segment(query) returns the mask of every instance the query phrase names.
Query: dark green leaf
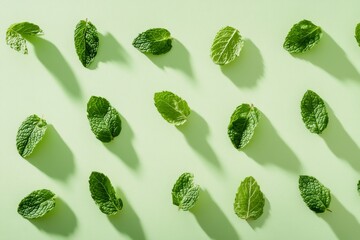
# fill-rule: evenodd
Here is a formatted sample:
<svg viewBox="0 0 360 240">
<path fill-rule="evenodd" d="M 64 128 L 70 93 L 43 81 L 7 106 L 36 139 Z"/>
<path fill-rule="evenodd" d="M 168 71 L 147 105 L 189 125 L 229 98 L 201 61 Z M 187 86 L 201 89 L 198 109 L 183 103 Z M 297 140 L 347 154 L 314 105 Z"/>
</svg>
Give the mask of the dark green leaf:
<svg viewBox="0 0 360 240">
<path fill-rule="evenodd" d="M 122 209 L 123 203 L 121 199 L 117 197 L 114 189 L 108 177 L 102 173 L 98 172 L 92 172 L 89 178 L 89 188 L 93 199 L 98 206 L 101 211 L 102 212 L 107 215 L 113 215 Z"/>
<path fill-rule="evenodd" d="M 93 61 L 97 54 L 99 45 L 99 40 L 98 33 L 96 28 L 90 21 L 86 20 L 87 21 L 81 20 L 76 26 L 75 30 L 74 37 L 75 48 L 80 61 L 84 67 L 88 67 Z"/>
<path fill-rule="evenodd" d="M 25 218 L 29 219 L 33 219 L 38 218 L 43 216 L 50 211 L 55 207 L 55 194 L 53 193 L 49 190 L 45 189 L 40 189 L 42 190 L 37 190 L 32 192 L 27 196 L 23 199 L 20 202 L 17 210 L 19 214 Z"/>
<path fill-rule="evenodd" d="M 315 46 L 320 40 L 322 36 L 322 29 L 318 26 L 317 26 L 310 21 L 306 20 L 303 20 L 293 26 L 287 36 L 283 45 L 284 49 L 288 51 L 290 53 L 302 53 L 309 50 Z"/>
<path fill-rule="evenodd" d="M 230 121 L 228 128 L 228 135 L 231 141 L 235 148 L 240 149 L 244 147 L 248 144 L 252 137 L 254 133 L 255 129 L 258 124 L 261 115 L 258 109 L 252 105 L 248 104 L 242 104 L 238 106 L 232 115 Z"/>
<path fill-rule="evenodd" d="M 154 55 L 157 55 L 164 54 L 170 51 L 172 47 L 172 39 L 171 35 L 169 31 L 163 28 L 153 28 L 139 34 L 133 41 L 132 45 L 140 51 L 140 52 L 145 53 L 150 53 Z"/>
<path fill-rule="evenodd" d="M 319 134 L 323 132 L 323 130 L 327 127 L 328 123 L 329 120 L 327 110 L 324 101 L 314 92 L 310 90 L 308 90 L 304 95 L 302 100 L 301 103 L 301 113 L 303 121 L 304 122 L 306 127 L 310 130 L 310 132 Z"/>
<path fill-rule="evenodd" d="M 87 104 L 87 115 L 91 128 L 92 132 L 95 134 L 96 138 L 103 142 L 109 142 L 115 137 L 119 135 L 121 131 L 121 121 L 120 116 L 116 109 L 112 107 L 108 101 L 104 98 L 100 97 L 92 96 L 89 100 Z"/>
<path fill-rule="evenodd" d="M 315 178 L 311 176 L 307 176 L 301 175 L 299 178 L 299 189 L 303 200 L 311 210 L 317 213 L 321 213 L 328 209 L 329 206 L 331 201 L 331 197 L 330 190 L 323 185 Z"/>
</svg>

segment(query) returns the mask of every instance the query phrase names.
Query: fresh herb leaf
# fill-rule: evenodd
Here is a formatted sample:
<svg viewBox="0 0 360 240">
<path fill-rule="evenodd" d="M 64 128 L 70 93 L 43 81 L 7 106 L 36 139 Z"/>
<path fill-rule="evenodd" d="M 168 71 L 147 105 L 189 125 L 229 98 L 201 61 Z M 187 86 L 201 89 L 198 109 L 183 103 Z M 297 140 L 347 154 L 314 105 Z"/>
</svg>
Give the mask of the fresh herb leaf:
<svg viewBox="0 0 360 240">
<path fill-rule="evenodd" d="M 110 142 L 114 138 L 120 134 L 122 128 L 121 125 L 121 121 L 120 116 L 116 109 L 111 106 L 109 102 L 105 98 L 94 96 L 92 96 L 89 100 L 87 104 L 87 115 L 90 125 L 92 132 L 95 134 L 96 138 L 103 142 Z"/>
<path fill-rule="evenodd" d="M 43 216 L 50 211 L 55 208 L 55 194 L 53 193 L 49 190 L 45 189 L 40 189 L 42 190 L 37 190 L 32 192 L 27 196 L 23 199 L 21 201 L 19 204 L 17 211 L 20 215 L 27 219 L 33 219 L 38 218 Z"/>
<path fill-rule="evenodd" d="M 29 156 L 33 151 L 37 145 L 41 140 L 45 134 L 47 127 L 47 122 L 43 119 L 39 118 L 38 116 L 34 114 L 25 119 L 20 126 L 17 133 L 16 139 L 16 143 L 17 149 L 20 155 L 25 158 Z"/>
<path fill-rule="evenodd" d="M 167 29 L 161 28 L 153 28 L 139 34 L 133 41 L 132 45 L 140 51 L 140 52 L 145 53 L 150 53 L 154 55 L 157 55 L 164 54 L 170 51 L 172 47 L 172 38 L 170 33 Z"/>
<path fill-rule="evenodd" d="M 360 24 L 359 22 L 356 26 L 355 31 L 355 37 L 358 44 L 360 47 Z"/>
<path fill-rule="evenodd" d="M 178 126 L 183 124 L 187 121 L 187 117 L 188 117 L 191 111 L 186 101 L 181 98 L 173 93 L 168 91 L 164 91 L 162 92 L 158 92 L 154 94 L 154 99 L 155 105 L 157 109 L 164 119 L 170 123 L 175 125 Z"/>
<path fill-rule="evenodd" d="M 183 173 L 177 180 L 173 187 L 172 192 L 172 198 L 173 204 L 177 206 L 182 210 L 187 211 L 193 207 L 197 201 L 199 197 L 200 192 L 200 188 L 199 185 L 194 184 L 193 179 L 194 178 L 193 174 L 189 173 Z"/>
<path fill-rule="evenodd" d="M 328 123 L 329 120 L 327 110 L 324 101 L 314 92 L 310 90 L 308 90 L 304 95 L 301 102 L 301 113 L 303 121 L 304 122 L 306 127 L 310 130 L 310 132 L 319 134 L 323 132 L 323 130 L 327 127 Z"/>
<path fill-rule="evenodd" d="M 20 22 L 22 23 L 17 23 L 13 24 L 7 29 L 6 36 L 6 41 L 7 45 L 19 52 L 20 52 L 24 54 L 28 54 L 28 50 L 26 42 L 26 37 L 41 34 L 43 33 L 39 26 L 29 22 Z"/>
<path fill-rule="evenodd" d="M 93 171 L 89 178 L 89 187 L 91 194 L 91 196 L 102 212 L 107 215 L 114 215 L 123 208 L 123 203 L 121 199 L 117 197 L 114 188 L 111 183 L 108 177 L 102 173 Z"/>
<path fill-rule="evenodd" d="M 359 179 L 357 186 L 357 189 L 359 193 L 360 191 L 360 181 Z"/>
<path fill-rule="evenodd" d="M 263 209 L 265 204 L 265 199 L 263 194 L 260 189 L 260 188 L 255 179 L 251 176 L 244 179 L 241 183 L 236 194 L 235 199 L 234 206 L 234 210 L 237 216 L 243 219 L 250 220 L 250 219 L 255 220 L 260 217 L 263 213 Z"/>
<path fill-rule="evenodd" d="M 330 204 L 331 200 L 331 197 L 330 190 L 320 183 L 315 177 L 302 175 L 299 178 L 299 189 L 303 200 L 311 210 L 317 213 L 321 213 L 325 211 L 325 210 L 329 210 L 330 211 L 328 208 Z"/>
<path fill-rule="evenodd" d="M 86 20 L 81 20 L 76 26 L 74 36 L 74 40 L 76 52 L 79 58 L 79 59 L 84 67 L 88 67 L 93 61 L 97 54 L 99 45 L 99 40 L 98 33 L 96 28 L 90 21 Z"/>
<path fill-rule="evenodd" d="M 293 26 L 287 36 L 283 45 L 284 49 L 288 51 L 290 53 L 302 53 L 307 51 L 314 47 L 320 40 L 322 36 L 322 29 L 308 20 L 302 20 Z"/>
<path fill-rule="evenodd" d="M 241 50 L 244 44 L 244 41 L 238 30 L 232 27 L 228 26 L 219 30 L 216 35 L 213 42 L 211 49 L 211 57 L 214 63 L 220 65 L 224 65 L 232 62 L 235 58 L 239 56 Z"/>
<path fill-rule="evenodd" d="M 257 108 L 252 105 L 248 104 L 242 104 L 236 108 L 230 119 L 230 122 L 228 128 L 228 135 L 233 145 L 236 149 L 240 149 L 244 147 L 248 144 L 251 139 L 258 124 L 261 114 Z"/>
</svg>

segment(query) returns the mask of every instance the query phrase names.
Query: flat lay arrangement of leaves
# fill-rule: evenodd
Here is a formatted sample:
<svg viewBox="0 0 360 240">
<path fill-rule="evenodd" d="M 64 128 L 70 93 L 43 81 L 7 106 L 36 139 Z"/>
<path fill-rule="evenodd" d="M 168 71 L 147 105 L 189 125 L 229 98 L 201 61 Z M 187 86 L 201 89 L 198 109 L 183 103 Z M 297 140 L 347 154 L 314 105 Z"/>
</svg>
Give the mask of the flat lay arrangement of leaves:
<svg viewBox="0 0 360 240">
<path fill-rule="evenodd" d="M 91 130 L 97 139 L 105 143 L 111 142 L 115 137 L 119 136 L 122 130 L 122 123 L 119 112 L 106 98 L 98 96 L 91 96 L 86 105 L 87 117 Z M 227 129 L 228 138 L 235 149 L 242 150 L 250 143 L 256 145 L 256 141 L 251 141 L 256 131 L 257 126 L 262 123 L 260 110 L 250 103 L 240 103 L 229 117 L 230 119 Z M 239 218 L 247 220 L 256 220 L 262 216 L 265 204 L 265 197 L 254 177 L 250 176 L 243 180 L 237 190 L 233 206 L 234 212 Z M 226 25 L 217 32 L 210 48 L 210 57 L 216 65 L 225 65 L 235 60 L 240 54 L 245 42 L 238 29 Z M 123 201 L 117 194 L 110 180 L 105 174 L 93 171 L 90 175 L 88 182 L 91 197 L 99 208 L 101 212 L 109 216 L 119 213 L 123 207 Z M 172 92 L 164 90 L 153 94 L 154 107 L 165 121 L 176 126 L 184 125 L 188 120 L 192 110 L 184 99 Z M 303 53 L 310 50 L 320 42 L 322 35 L 322 29 L 307 19 L 294 24 L 288 33 L 282 47 L 291 54 Z M 324 100 L 315 91 L 307 90 L 300 102 L 300 113 L 306 128 L 312 133 L 321 134 L 326 128 L 330 120 Z M 82 65 L 88 68 L 97 56 L 100 43 L 97 28 L 88 19 L 79 21 L 75 28 L 74 39 L 75 51 Z M 48 125 L 46 121 L 35 114 L 28 117 L 21 123 L 16 136 L 16 148 L 21 157 L 28 158 L 36 148 L 46 133 Z M 298 184 L 300 195 L 307 207 L 316 213 L 322 213 L 330 210 L 331 194 L 329 189 L 312 176 L 300 175 Z M 155 55 L 166 54 L 172 49 L 173 38 L 168 30 L 164 28 L 151 28 L 141 33 L 133 40 L 132 45 L 142 53 Z M 54 193 L 46 189 L 34 190 L 20 202 L 17 210 L 20 215 L 27 219 L 39 218 L 55 208 L 56 198 Z M 201 196 L 201 187 L 194 183 L 194 174 L 185 171 L 176 181 L 171 191 L 172 203 L 180 210 L 187 211 L 193 208 Z M 13 49 L 24 54 L 28 53 L 26 37 L 43 34 L 41 28 L 35 24 L 27 22 L 12 24 L 6 31 L 6 43 Z M 355 27 L 355 38 L 360 47 L 360 23 Z M 360 180 L 356 187 L 360 193 Z"/>
</svg>

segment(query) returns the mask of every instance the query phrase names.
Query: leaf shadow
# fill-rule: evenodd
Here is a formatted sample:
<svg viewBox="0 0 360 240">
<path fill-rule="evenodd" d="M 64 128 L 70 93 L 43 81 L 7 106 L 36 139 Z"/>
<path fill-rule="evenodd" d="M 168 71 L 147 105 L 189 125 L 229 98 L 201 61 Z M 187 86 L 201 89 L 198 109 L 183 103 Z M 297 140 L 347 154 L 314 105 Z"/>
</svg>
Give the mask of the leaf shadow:
<svg viewBox="0 0 360 240">
<path fill-rule="evenodd" d="M 129 65 L 129 60 L 130 56 L 129 55 L 126 51 L 114 37 L 111 33 L 107 33 L 104 35 L 100 33 L 98 34 L 99 40 L 99 47 L 98 52 L 93 62 L 93 63 L 90 64 L 89 69 L 96 69 L 98 66 L 100 62 L 105 63 L 109 62 L 113 62 L 121 64 Z"/>
<path fill-rule="evenodd" d="M 308 61 L 317 66 L 336 78 L 341 80 L 345 80 L 349 79 L 359 81 L 360 79 L 360 75 L 358 71 L 354 65 L 350 61 L 343 49 L 338 45 L 330 35 L 323 31 L 323 35 L 319 43 L 311 50 L 301 54 L 292 54 L 294 57 Z"/>
<path fill-rule="evenodd" d="M 69 236 L 74 233 L 77 227 L 77 219 L 74 213 L 67 203 L 58 197 L 56 199 L 56 205 L 54 209 L 41 218 L 30 220 L 28 220 L 40 230 L 52 234 L 64 236 Z"/>
<path fill-rule="evenodd" d="M 269 217 L 270 213 L 270 204 L 269 200 L 265 197 L 265 204 L 264 206 L 263 213 L 258 219 L 254 220 L 249 220 L 247 221 L 251 228 L 255 230 L 257 228 L 261 228 L 264 224 L 267 218 Z"/>
<path fill-rule="evenodd" d="M 33 44 L 35 51 L 36 56 L 43 65 L 58 81 L 63 88 L 73 97 L 77 98 L 81 98 L 82 96 L 81 90 L 74 73 L 70 66 L 65 59 L 59 50 L 54 44 L 47 40 L 43 38 L 39 37 L 31 37 L 31 36 L 26 39 Z"/>
<path fill-rule="evenodd" d="M 159 68 L 164 69 L 167 67 L 179 70 L 183 72 L 185 74 L 190 78 L 195 80 L 194 78 L 194 74 L 193 69 L 191 65 L 190 56 L 189 52 L 186 48 L 179 40 L 175 39 L 173 39 L 172 44 L 172 49 L 168 52 L 164 54 L 159 55 L 145 54 L 153 63 L 159 67 Z"/>
<path fill-rule="evenodd" d="M 197 152 L 201 155 L 210 163 L 215 167 L 221 170 L 220 162 L 217 156 L 207 140 L 207 136 L 209 135 L 209 127 L 207 123 L 202 116 L 201 116 L 195 111 L 191 109 L 191 113 L 188 118 L 187 122 L 183 125 L 177 127 L 178 129 L 184 136 L 189 145 Z"/>
<path fill-rule="evenodd" d="M 201 190 L 200 195 L 198 201 L 194 207 L 190 211 L 195 217 L 200 226 L 210 239 L 219 240 L 236 240 L 240 239 L 235 229 L 217 204 L 206 190 Z"/>
<path fill-rule="evenodd" d="M 279 135 L 274 127 L 263 112 L 262 115 L 253 137 L 250 143 L 244 148 L 243 152 L 251 158 L 259 163 L 259 164 L 264 165 L 272 164 L 290 171 L 294 173 L 299 173 L 301 169 L 301 165 L 300 161 L 293 151 L 289 147 Z"/>
<path fill-rule="evenodd" d="M 226 76 L 238 87 L 254 87 L 264 74 L 264 65 L 262 56 L 258 48 L 250 39 L 246 39 L 244 45 L 243 49 L 241 51 L 240 55 L 232 62 L 226 65 L 220 66 L 222 73 Z"/>
<path fill-rule="evenodd" d="M 331 203 L 330 208 L 332 212 L 326 212 L 321 214 L 317 214 L 318 217 L 323 219 L 330 226 L 332 230 L 339 239 L 348 239 L 346 240 L 355 239 L 360 239 L 360 225 L 358 221 L 355 216 L 351 213 L 340 203 L 336 197 L 332 195 Z"/>
<path fill-rule="evenodd" d="M 125 194 L 121 191 L 121 189 L 117 187 L 116 190 L 123 202 L 123 209 L 117 214 L 113 216 L 109 216 L 108 219 L 113 226 L 121 233 L 125 234 L 131 238 L 131 239 L 138 240 L 145 240 L 145 234 L 143 228 L 142 228 L 140 219 L 130 204 L 130 203 L 126 198 Z"/>
<path fill-rule="evenodd" d="M 326 105 L 327 110 L 329 118 L 329 123 L 326 129 L 320 135 L 323 139 L 329 148 L 333 153 L 335 155 L 339 158 L 347 161 L 352 167 L 358 171 L 360 171 L 360 158 L 359 160 L 360 153 L 360 149 L 358 145 L 354 141 L 346 131 L 339 120 L 334 113 L 331 107 L 327 103 Z"/>
<path fill-rule="evenodd" d="M 135 170 L 139 169 L 140 165 L 139 157 L 138 156 L 135 150 L 132 142 L 133 142 L 134 135 L 133 131 L 125 118 L 119 113 L 121 119 L 122 129 L 119 135 L 120 136 L 115 137 L 112 141 L 108 143 L 104 143 L 104 146 L 110 151 L 117 156 L 129 167 L 134 170 Z"/>
<path fill-rule="evenodd" d="M 58 180 L 67 181 L 70 176 L 74 174 L 75 170 L 74 158 L 73 154 L 67 145 L 63 140 L 55 128 L 49 123 L 46 132 L 43 138 L 27 161 L 50 177 L 54 178 Z"/>
</svg>

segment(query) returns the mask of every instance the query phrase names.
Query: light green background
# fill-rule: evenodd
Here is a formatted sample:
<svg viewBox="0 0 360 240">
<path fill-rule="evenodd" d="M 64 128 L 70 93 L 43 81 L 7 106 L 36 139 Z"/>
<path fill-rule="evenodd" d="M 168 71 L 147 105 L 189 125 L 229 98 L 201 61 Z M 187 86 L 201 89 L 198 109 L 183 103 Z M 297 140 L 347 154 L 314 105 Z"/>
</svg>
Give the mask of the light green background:
<svg viewBox="0 0 360 240">
<path fill-rule="evenodd" d="M 151 239 L 156 240 L 211 239 L 224 240 L 247 239 L 360 239 L 360 197 L 356 190 L 360 167 L 360 50 L 354 38 L 354 27 L 360 20 L 360 2 L 355 0 L 339 1 L 240 0 L 232 1 L 155 0 L 51 1 L 47 0 L 21 1 L 1 0 L 0 5 L 0 100 L 1 118 L 0 185 L 1 239 Z M 121 113 L 123 128 L 121 135 L 111 143 L 105 145 L 96 139 L 90 129 L 86 115 L 86 102 L 93 95 L 106 97 Z M 252 103 L 262 111 L 263 117 L 250 144 L 241 152 L 232 147 L 227 135 L 227 127 L 231 112 L 243 102 Z M 247 222 L 238 218 L 233 211 L 233 200 L 240 181 L 250 175 L 255 177 L 267 199 L 263 216 L 255 221 Z M 92 170 L 101 171 L 110 177 L 124 201 L 124 210 L 114 218 L 103 215 L 95 205 L 88 192 L 88 178 Z M 238 28 L 246 40 L 241 56 L 233 63 L 222 68 L 212 63 L 208 53 L 216 31 L 227 25 Z M 306 54 L 293 57 L 282 48 L 283 41 L 291 25 L 305 18 L 311 20 L 322 27 L 325 33 L 319 45 Z M 16 151 L 15 138 L 18 127 L 25 118 L 34 113 L 45 118 L 52 125 L 41 143 L 28 161 L 21 158 Z M 75 54 L 73 39 L 74 28 L 78 21 L 86 18 L 94 23 L 101 35 L 99 52 L 92 70 L 83 67 Z M 321 136 L 309 133 L 302 122 L 299 107 L 300 100 L 307 89 L 316 91 L 327 102 L 330 118 L 328 127 Z M 176 128 L 163 120 L 153 105 L 153 93 L 162 90 L 170 90 L 187 100 L 193 111 L 186 125 Z M 300 174 L 314 175 L 332 191 L 331 213 L 317 214 L 310 211 L 303 202 L 298 192 L 298 178 Z M 47 187 L 58 195 L 58 206 L 48 217 L 34 221 L 25 220 L 15 211 L 21 199 L 33 190 Z M 154 57 L 143 55 L 131 46 L 131 42 L 138 33 L 153 27 L 164 27 L 170 30 L 175 39 L 172 50 L 166 55 Z M 185 171 L 194 173 L 196 181 L 203 189 L 197 206 L 190 212 L 179 211 L 171 202 L 171 188 L 178 176 Z M 4 41 L 7 27 L 14 22 L 30 21 L 40 25 L 45 35 L 29 44 L 29 54 L 25 56 L 9 48 Z"/>
</svg>

